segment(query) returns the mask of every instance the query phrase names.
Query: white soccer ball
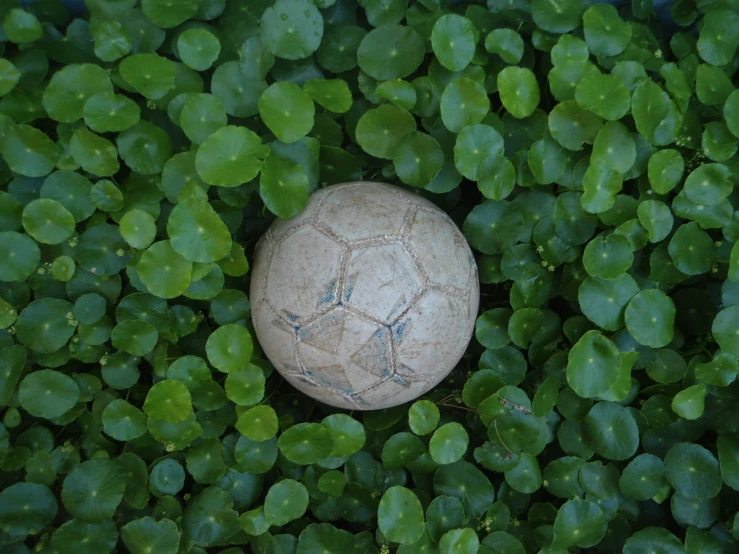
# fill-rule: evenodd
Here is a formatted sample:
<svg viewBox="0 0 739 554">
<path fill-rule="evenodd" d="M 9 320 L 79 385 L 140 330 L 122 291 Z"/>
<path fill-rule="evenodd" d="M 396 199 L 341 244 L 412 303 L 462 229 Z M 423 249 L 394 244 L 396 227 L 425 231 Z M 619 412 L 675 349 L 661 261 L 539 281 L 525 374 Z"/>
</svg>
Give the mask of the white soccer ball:
<svg viewBox="0 0 739 554">
<path fill-rule="evenodd" d="M 266 355 L 285 379 L 302 392 L 326 404 L 349 409 L 382 409 L 407 402 L 430 390 L 447 376 L 465 352 L 473 331 L 479 304 L 479 285 L 476 264 L 464 236 L 448 216 L 428 200 L 397 187 L 377 183 L 357 182 L 328 186 L 313 193 L 302 213 L 288 220 L 276 220 L 257 246 L 251 281 L 252 316 L 256 334 Z"/>
</svg>

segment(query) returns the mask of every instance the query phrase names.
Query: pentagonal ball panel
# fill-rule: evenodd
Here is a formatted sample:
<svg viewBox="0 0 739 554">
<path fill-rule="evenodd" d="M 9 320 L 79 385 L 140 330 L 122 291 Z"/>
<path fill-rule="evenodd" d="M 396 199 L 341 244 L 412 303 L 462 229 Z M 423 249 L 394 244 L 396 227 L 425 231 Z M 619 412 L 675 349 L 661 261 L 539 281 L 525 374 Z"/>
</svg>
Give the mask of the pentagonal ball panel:
<svg viewBox="0 0 739 554">
<path fill-rule="evenodd" d="M 421 267 L 431 283 L 465 289 L 470 279 L 470 268 L 475 261 L 462 233 L 451 223 L 446 215 L 437 211 L 425 210 L 418 210 L 413 219 L 408 237 L 409 247 L 416 257 Z"/>
</svg>

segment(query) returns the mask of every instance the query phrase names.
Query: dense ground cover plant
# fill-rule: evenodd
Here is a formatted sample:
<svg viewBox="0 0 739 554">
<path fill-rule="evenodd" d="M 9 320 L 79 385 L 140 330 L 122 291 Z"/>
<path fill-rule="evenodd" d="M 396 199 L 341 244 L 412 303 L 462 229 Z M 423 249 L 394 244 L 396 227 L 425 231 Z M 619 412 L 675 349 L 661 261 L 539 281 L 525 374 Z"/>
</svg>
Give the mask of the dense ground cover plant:
<svg viewBox="0 0 739 554">
<path fill-rule="evenodd" d="M 679 0 L 672 10 L 679 32 L 665 34 L 646 0 L 622 8 L 571 0 L 494 0 L 456 3 L 431 0 L 86 0 L 90 17 L 72 18 L 56 0 L 43 0 L 26 7 L 4 0 L 0 6 L 0 543 L 2 552 L 175 554 L 212 552 L 281 554 L 574 552 L 679 553 L 737 552 L 739 469 L 739 219 L 737 213 L 739 98 L 736 82 L 739 8 L 734 0 Z M 415 188 L 453 214 L 477 253 L 484 295 L 475 339 L 459 368 L 435 391 L 411 405 L 379 412 L 345 413 L 315 403 L 283 383 L 250 338 L 249 261 L 254 244 L 274 216 L 294 216 L 317 186 L 361 178 L 377 179 Z"/>
</svg>

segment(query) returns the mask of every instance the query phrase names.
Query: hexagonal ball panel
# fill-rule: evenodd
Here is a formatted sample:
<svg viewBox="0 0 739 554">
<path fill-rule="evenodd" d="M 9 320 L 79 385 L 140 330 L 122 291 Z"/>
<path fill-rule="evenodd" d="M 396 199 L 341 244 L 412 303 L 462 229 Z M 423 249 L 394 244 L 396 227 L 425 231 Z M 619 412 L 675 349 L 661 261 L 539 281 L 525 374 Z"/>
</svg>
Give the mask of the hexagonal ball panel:
<svg viewBox="0 0 739 554">
<path fill-rule="evenodd" d="M 266 295 L 272 305 L 281 315 L 289 320 L 295 320 L 309 316 L 337 302 L 338 283 L 341 257 L 341 246 L 311 226 L 307 226 L 300 229 L 276 245 L 267 276 Z"/>
<path fill-rule="evenodd" d="M 338 307 L 315 321 L 298 329 L 299 350 L 299 358 L 306 375 L 346 395 L 350 395 L 363 390 L 377 383 L 379 379 L 391 375 L 393 368 L 389 330 Z"/>
<path fill-rule="evenodd" d="M 415 269 L 414 263 L 401 244 L 384 244 L 384 245 L 353 249 L 351 253 L 346 273 L 346 283 L 343 299 L 344 304 L 355 306 L 386 322 L 394 321 L 421 291 L 424 282 Z"/>
<path fill-rule="evenodd" d="M 401 232 L 405 215 L 410 207 L 408 203 L 395 193 L 389 192 L 385 186 L 373 184 L 366 186 L 352 186 L 339 188 L 331 193 L 321 207 L 318 213 L 318 219 L 340 236 L 350 241 L 378 237 L 396 235 Z"/>
<path fill-rule="evenodd" d="M 462 233 L 455 227 L 443 213 L 426 210 L 419 210 L 414 217 L 408 238 L 409 247 L 413 252 L 426 275 L 432 283 L 464 289 L 469 281 L 471 264 L 475 261 Z"/>
<path fill-rule="evenodd" d="M 462 356 L 471 337 L 471 328 L 469 320 L 467 303 L 464 299 L 435 290 L 429 290 L 410 312 L 393 325 L 393 336 L 399 372 L 407 374 L 409 380 L 420 380 L 413 375 L 429 372 L 429 368 L 438 368 L 429 379 L 441 379 L 451 371 Z"/>
</svg>

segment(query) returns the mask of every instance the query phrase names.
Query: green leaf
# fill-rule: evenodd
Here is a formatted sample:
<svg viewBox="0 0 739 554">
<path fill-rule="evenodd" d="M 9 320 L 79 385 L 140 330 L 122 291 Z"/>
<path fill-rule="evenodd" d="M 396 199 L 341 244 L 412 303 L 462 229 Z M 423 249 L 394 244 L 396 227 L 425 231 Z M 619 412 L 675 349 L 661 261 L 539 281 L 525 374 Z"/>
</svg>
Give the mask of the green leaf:
<svg viewBox="0 0 739 554">
<path fill-rule="evenodd" d="M 665 194 L 674 189 L 681 180 L 684 170 L 684 161 L 681 155 L 677 150 L 669 149 L 661 149 L 656 152 L 649 158 L 648 167 L 648 177 L 653 190 L 659 194 Z"/>
<path fill-rule="evenodd" d="M 249 440 L 259 443 L 269 441 L 275 436 L 278 430 L 278 421 L 276 413 L 270 406 L 264 406 L 260 405 L 248 410 L 241 415 L 236 423 L 236 429 Z M 275 451 L 278 446 L 275 442 Z"/>
<path fill-rule="evenodd" d="M 440 64 L 451 71 L 461 71 L 471 63 L 475 52 L 475 45 L 477 41 L 476 31 L 471 21 L 465 17 L 453 14 L 445 14 L 436 20 L 431 33 L 431 44 L 434 53 Z"/>
<path fill-rule="evenodd" d="M 171 212 L 167 224 L 167 231 L 170 237 L 170 245 L 179 254 L 191 262 L 207 263 L 220 260 L 229 254 L 232 244 L 230 233 L 222 219 L 207 201 L 195 199 L 178 203 Z"/>
<path fill-rule="evenodd" d="M 497 76 L 497 84 L 502 104 L 510 114 L 519 119 L 530 116 L 539 104 L 540 98 L 539 85 L 533 72 L 526 68 L 510 66 L 500 71 Z"/>
<path fill-rule="evenodd" d="M 386 491 L 380 500 L 378 511 L 378 526 L 388 540 L 402 544 L 413 544 L 420 538 L 424 531 L 424 516 L 422 506 L 416 495 L 410 490 L 401 486 L 393 486 Z"/>
<path fill-rule="evenodd" d="M 178 381 L 168 379 L 154 384 L 149 390 L 142 409 L 147 416 L 165 421 L 171 423 L 177 423 L 185 421 L 190 415 L 192 408 L 192 401 L 190 393 L 186 386 Z"/>
<path fill-rule="evenodd" d="M 460 174 L 471 180 L 477 180 L 479 170 L 483 161 L 488 157 L 495 158 L 503 155 L 503 138 L 495 128 L 484 124 L 467 125 L 457 136 L 454 148 L 454 164 Z"/>
<path fill-rule="evenodd" d="M 131 247 L 140 250 L 147 249 L 155 239 L 157 231 L 155 219 L 147 212 L 138 208 L 134 208 L 126 212 L 119 222 L 119 229 L 122 237 Z"/>
<path fill-rule="evenodd" d="M 733 305 L 724 308 L 718 313 L 713 321 L 711 330 L 712 334 L 722 351 L 726 352 L 736 357 L 739 353 L 739 334 L 735 332 L 739 327 L 739 306 Z"/>
<path fill-rule="evenodd" d="M 625 319 L 626 327 L 634 339 L 640 344 L 657 348 L 665 346 L 673 339 L 675 315 L 676 311 L 672 299 L 659 290 L 654 289 L 640 291 L 630 300 L 625 312 Z"/>
<path fill-rule="evenodd" d="M 200 144 L 213 133 L 227 124 L 227 116 L 222 101 L 215 96 L 207 94 L 190 94 L 187 98 L 181 111 L 179 121 L 182 129 L 193 144 Z"/>
<path fill-rule="evenodd" d="M 392 79 L 402 79 L 413 73 L 423 62 L 425 52 L 423 39 L 413 28 L 394 24 L 387 24 L 372 30 L 363 37 L 357 49 L 357 59 L 360 69 L 371 77 L 379 81 L 384 81 Z"/>
<path fill-rule="evenodd" d="M 298 60 L 308 57 L 319 48 L 324 31 L 324 19 L 314 4 L 306 0 L 277 0 L 273 6 L 267 8 L 264 12 L 261 19 L 261 37 L 265 48 L 275 56 L 290 60 Z"/>
<path fill-rule="evenodd" d="M 416 129 L 416 122 L 410 113 L 395 106 L 385 104 L 373 110 L 369 110 L 359 119 L 356 129 L 356 135 L 357 143 L 370 155 L 384 159 L 392 159 L 398 147 L 405 137 Z"/>
<path fill-rule="evenodd" d="M 331 433 L 322 425 L 313 423 L 300 423 L 289 428 L 282 433 L 278 441 L 279 449 L 287 459 L 296 464 L 305 465 L 317 463 L 332 454 L 333 442 Z"/>
<path fill-rule="evenodd" d="M 65 301 L 57 299 L 45 298 L 31 303 L 20 312 L 15 327 L 15 332 L 19 342 L 34 351 L 44 354 L 50 354 L 61 349 L 74 334 L 73 305 Z"/>
<path fill-rule="evenodd" d="M 142 0 L 141 4 L 141 8 L 144 14 L 149 21 L 158 27 L 167 28 L 173 28 L 183 23 L 195 15 L 198 9 L 198 0 L 183 0 L 176 3 L 171 3 L 166 0 Z"/>
<path fill-rule="evenodd" d="M 484 44 L 486 50 L 490 53 L 498 54 L 504 62 L 511 64 L 517 64 L 521 59 L 524 53 L 524 42 L 519 33 L 511 29 L 502 28 L 493 30 L 486 36 Z"/>
<path fill-rule="evenodd" d="M 5 261 L 0 267 L 0 281 L 9 282 L 13 282 L 24 281 L 35 271 L 41 260 L 41 254 L 37 243 L 28 236 L 12 231 L 0 232 L 0 257 Z"/>
<path fill-rule="evenodd" d="M 22 224 L 27 233 L 38 242 L 48 244 L 58 244 L 69 238 L 74 232 L 76 223 L 74 217 L 61 203 L 51 199 L 38 199 L 27 204 L 23 211 L 22 218 Z"/>
<path fill-rule="evenodd" d="M 251 358 L 253 350 L 253 344 L 251 335 L 247 329 L 237 324 L 229 324 L 220 327 L 210 334 L 205 347 L 209 363 L 218 370 L 225 373 L 231 373 L 246 368 Z"/>
<path fill-rule="evenodd" d="M 75 122 L 83 116 L 83 108 L 88 100 L 99 93 L 113 94 L 113 87 L 106 71 L 97 65 L 91 64 L 77 64 L 66 66 L 54 74 L 44 92 L 43 99 L 43 105 L 49 116 L 56 121 L 67 123 Z"/>
<path fill-rule="evenodd" d="M 673 411 L 683 418 L 689 420 L 694 420 L 699 418 L 704 412 L 704 403 L 707 391 L 703 384 L 698 384 L 687 388 L 676 394 L 671 404 Z"/>
<path fill-rule="evenodd" d="M 125 545 L 132 554 L 145 554 L 150 551 L 165 554 L 177 554 L 180 538 L 180 534 L 176 524 L 167 518 L 157 521 L 152 517 L 145 517 L 130 522 L 121 528 L 121 536 Z"/>
<path fill-rule="evenodd" d="M 438 408 L 433 402 L 426 400 L 420 400 L 415 402 L 409 409 L 408 416 L 409 422 L 409 426 L 414 433 L 421 436 L 429 434 L 436 429 L 440 418 L 440 413 Z"/>
<path fill-rule="evenodd" d="M 303 85 L 303 89 L 313 101 L 330 111 L 336 113 L 344 113 L 350 110 L 353 102 L 352 95 L 347 82 L 341 79 L 326 80 L 324 79 L 313 79 L 306 81 Z"/>
<path fill-rule="evenodd" d="M 102 177 L 115 175 L 120 168 L 118 157 L 119 153 L 115 145 L 106 139 L 84 128 L 79 128 L 72 136 L 70 143 L 70 151 L 76 163 L 80 165 L 84 170 Z M 119 148 L 126 148 L 125 155 L 122 149 L 119 154 L 126 160 L 133 154 L 128 142 L 121 143 L 121 136 L 119 136 Z M 144 163 L 138 168 L 143 169 L 148 166 Z"/>
<path fill-rule="evenodd" d="M 220 129 L 208 137 L 198 148 L 196 156 L 196 166 L 198 174 L 207 184 L 226 187 L 236 187 L 251 180 L 258 175 L 262 164 L 262 159 L 269 154 L 269 148 L 263 144 L 258 136 L 247 128 L 235 126 L 227 126 Z"/>
<path fill-rule="evenodd" d="M 556 142 L 547 137 L 538 141 L 532 145 L 528 153 L 527 160 L 530 169 L 538 183 L 543 184 L 550 184 L 559 180 L 566 171 L 567 163 L 566 153 Z"/>
<path fill-rule="evenodd" d="M 592 547 L 599 543 L 606 533 L 608 527 L 606 519 L 600 507 L 595 503 L 589 500 L 576 499 L 567 501 L 558 511 L 554 522 L 553 534 L 553 544 L 561 548 L 567 548 L 573 546 L 584 548 Z"/>
<path fill-rule="evenodd" d="M 93 38 L 95 43 L 94 48 L 95 55 L 104 62 L 113 62 L 127 55 L 131 50 L 133 43 L 131 35 L 123 24 L 117 21 L 103 21 L 96 25 L 91 29 Z"/>
<path fill-rule="evenodd" d="M 596 4 L 589 7 L 583 15 L 583 28 L 586 42 L 590 51 L 597 56 L 616 56 L 625 50 L 632 37 L 632 29 L 630 25 L 622 20 L 615 7 L 609 4 Z"/>
<path fill-rule="evenodd" d="M 400 108 L 407 110 L 411 110 L 416 104 L 418 96 L 416 90 L 412 84 L 400 79 L 392 79 L 380 83 L 375 90 L 374 95 L 381 99 L 387 100 Z"/>
<path fill-rule="evenodd" d="M 174 250 L 169 241 L 160 241 L 151 245 L 142 255 L 137 265 L 136 270 L 141 281 L 150 293 L 161 298 L 174 298 L 184 293 L 191 283 L 193 267 L 191 262 L 185 259 Z"/>
<path fill-rule="evenodd" d="M 216 36 L 206 29 L 188 29 L 178 36 L 177 43 L 177 51 L 184 64 L 196 71 L 203 71 L 208 70 L 219 57 L 221 50 L 221 44 Z"/>
<path fill-rule="evenodd" d="M 444 154 L 438 142 L 432 136 L 416 131 L 411 131 L 399 144 L 393 156 L 393 163 L 397 174 L 401 181 L 415 187 L 426 187 L 440 171 L 444 163 Z"/>
<path fill-rule="evenodd" d="M 721 69 L 704 64 L 700 64 L 697 68 L 695 78 L 696 96 L 701 103 L 708 105 L 718 105 L 723 106 L 729 95 L 735 90 L 728 76 Z"/>
<path fill-rule="evenodd" d="M 586 332 L 572 348 L 568 355 L 568 362 L 566 372 L 568 383 L 578 395 L 585 398 L 598 396 L 606 392 L 617 382 L 621 363 L 617 346 L 598 331 L 591 330 Z"/>
<path fill-rule="evenodd" d="M 630 241 L 622 235 L 613 233 L 605 237 L 597 237 L 588 243 L 583 254 L 583 265 L 587 273 L 592 276 L 604 279 L 615 279 L 623 275 L 632 265 L 634 258 Z"/>
<path fill-rule="evenodd" d="M 4 30 L 8 40 L 17 44 L 23 44 L 33 42 L 39 39 L 43 36 L 43 32 L 42 25 L 34 14 L 25 11 L 21 9 L 10 9 L 4 19 Z"/>
<path fill-rule="evenodd" d="M 691 202 L 701 205 L 712 205 L 716 204 L 730 195 L 733 189 L 733 184 L 729 179 L 730 171 L 725 165 L 716 163 L 706 163 L 697 168 L 689 174 L 684 183 L 684 191 L 685 195 Z"/>
<path fill-rule="evenodd" d="M 85 103 L 83 109 L 84 122 L 94 131 L 99 133 L 124 131 L 134 126 L 140 120 L 140 107 L 128 97 L 110 92 L 101 92 L 89 98 Z"/>
<path fill-rule="evenodd" d="M 111 338 L 112 345 L 120 350 L 136 356 L 143 356 L 151 352 L 155 347 L 159 337 L 158 333 L 155 327 L 148 322 L 135 319 L 120 322 L 112 331 Z"/>
<path fill-rule="evenodd" d="M 15 173 L 29 177 L 42 177 L 53 171 L 60 156 L 60 151 L 57 145 L 42 132 L 28 125 L 17 124 L 9 128 L 0 144 L 1 148 L 1 153 L 11 170 Z"/>
<path fill-rule="evenodd" d="M 349 456 L 359 451 L 365 443 L 366 438 L 364 427 L 356 420 L 345 414 L 332 414 L 323 419 L 322 424 L 329 432 L 331 436 L 333 444 L 330 456 L 335 457 Z"/>
<path fill-rule="evenodd" d="M 490 105 L 485 88 L 478 82 L 465 77 L 460 77 L 451 81 L 445 88 L 440 101 L 441 118 L 446 128 L 453 133 L 459 133 L 464 127 L 481 122 L 490 110 Z"/>
<path fill-rule="evenodd" d="M 697 444 L 681 442 L 673 446 L 667 453 L 664 460 L 666 478 L 676 492 L 686 497 L 696 499 L 705 499 L 715 497 L 721 488 L 722 482 L 719 470 L 719 463 L 711 452 L 705 448 Z"/>
<path fill-rule="evenodd" d="M 312 523 L 305 528 L 300 534 L 297 545 L 296 554 L 311 554 L 315 552 L 320 552 L 323 554 L 341 554 L 352 549 L 353 545 L 353 537 L 350 532 L 336 528 L 330 524 L 326 523 Z"/>
<path fill-rule="evenodd" d="M 631 100 L 629 92 L 621 79 L 614 75 L 593 74 L 584 77 L 577 84 L 575 91 L 575 100 L 581 108 L 588 110 L 605 119 L 611 121 L 619 120 L 628 112 L 631 106 Z M 609 5 L 593 5 L 589 11 L 599 6 L 606 7 L 613 7 Z"/>
<path fill-rule="evenodd" d="M 83 462 L 75 467 L 64 479 L 61 497 L 64 506 L 71 515 L 80 520 L 91 523 L 100 523 L 112 518 L 122 500 L 127 480 L 121 466 L 114 461 L 103 459 L 96 459 Z"/>
<path fill-rule="evenodd" d="M 736 491 L 739 486 L 739 444 L 735 438 L 727 436 L 722 436 L 718 438 L 717 445 L 718 455 L 720 466 L 721 475 L 724 483 Z"/>
<path fill-rule="evenodd" d="M 46 527 L 56 516 L 58 509 L 57 501 L 51 490 L 46 486 L 41 484 L 22 482 L 17 482 L 5 488 L 0 494 L 0 525 L 6 534 L 13 536 L 25 537 L 33 530 L 37 531 Z"/>
<path fill-rule="evenodd" d="M 621 191 L 623 182 L 620 174 L 609 164 L 600 162 L 596 162 L 589 165 L 583 177 L 583 185 L 584 193 L 581 199 L 581 203 L 584 209 L 590 213 L 601 213 L 607 211 L 614 205 L 616 198 L 616 194 Z"/>
<path fill-rule="evenodd" d="M 580 108 L 574 100 L 567 100 L 558 104 L 553 108 L 548 117 L 548 126 L 553 138 L 566 149 L 576 151 L 581 149 L 584 142 L 592 144 L 597 136 L 602 124 L 601 118 Z"/>
<path fill-rule="evenodd" d="M 672 230 L 674 222 L 674 218 L 668 206 L 661 202 L 656 200 L 648 200 L 639 204 L 637 211 L 638 218 L 640 223 L 648 233 L 649 241 L 653 243 L 658 243 L 665 239 Z"/>
<path fill-rule="evenodd" d="M 160 174 L 172 153 L 172 146 L 169 136 L 158 126 L 142 120 L 134 126 L 120 134 L 117 140 L 117 144 L 120 155 L 127 165 L 139 173 L 146 175 Z"/>
<path fill-rule="evenodd" d="M 238 513 L 233 509 L 233 497 L 227 492 L 216 486 L 212 486 L 207 488 L 189 502 L 183 511 L 182 522 L 182 529 L 184 536 L 199 546 L 206 547 L 224 542 L 238 532 L 241 526 Z"/>
<path fill-rule="evenodd" d="M 310 186 L 308 177 L 304 168 L 299 164 L 272 153 L 266 160 L 262 166 L 259 186 L 260 196 L 269 210 L 279 217 L 287 219 L 299 214 L 307 203 Z"/>
<path fill-rule="evenodd" d="M 106 406 L 102 414 L 103 429 L 106 434 L 119 441 L 129 441 L 138 438 L 147 431 L 145 414 L 140 410 L 126 401 L 121 399 L 116 399 Z"/>
<path fill-rule="evenodd" d="M 633 534 L 631 537 L 627 538 L 623 550 L 624 554 L 641 554 L 654 551 L 660 554 L 680 554 L 684 552 L 682 542 L 666 529 L 654 527 L 648 527 Z"/>
<path fill-rule="evenodd" d="M 122 60 L 119 66 L 119 71 L 122 78 L 134 89 L 148 99 L 155 100 L 161 99 L 168 93 L 175 83 L 176 65 L 168 59 L 153 53 L 142 53 L 129 56 Z"/>
<path fill-rule="evenodd" d="M 698 275 L 710 271 L 716 261 L 716 250 L 713 239 L 695 222 L 689 222 L 680 226 L 672 237 L 668 246 L 668 252 L 677 269 L 688 275 Z"/>
<path fill-rule="evenodd" d="M 305 512 L 308 507 L 309 499 L 308 492 L 304 485 L 291 479 L 285 479 L 272 486 L 267 493 L 264 505 L 264 514 L 267 520 L 273 525 L 281 526 L 301 517 Z"/>
<path fill-rule="evenodd" d="M 574 29 L 579 26 L 582 15 L 585 10 L 583 4 L 575 0 L 533 0 L 531 7 L 531 14 L 536 25 L 544 31 L 552 33 L 565 33 Z"/>
<path fill-rule="evenodd" d="M 453 529 L 446 532 L 441 538 L 439 542 L 439 552 L 442 554 L 476 554 L 480 545 L 479 539 L 477 533 L 472 528 L 465 528 L 461 529 Z"/>
<path fill-rule="evenodd" d="M 87 523 L 77 519 L 71 519 L 58 528 L 54 533 L 51 540 L 53 547 L 61 554 L 70 554 L 84 550 L 91 553 L 102 554 L 112 551 L 119 539 L 117 529 L 112 520 L 101 523 Z"/>
<path fill-rule="evenodd" d="M 682 123 L 682 117 L 675 103 L 663 89 L 649 78 L 642 82 L 633 93 L 632 102 L 632 113 L 637 130 L 650 144 L 661 146 L 669 144 L 675 139 Z"/>
<path fill-rule="evenodd" d="M 513 190 L 515 185 L 516 171 L 512 163 L 506 158 L 499 156 L 492 156 L 484 159 L 478 169 L 477 180 L 478 188 L 486 198 L 494 200 L 501 200 L 507 197 Z"/>
<path fill-rule="evenodd" d="M 665 485 L 664 466 L 662 460 L 653 454 L 643 453 L 635 457 L 624 469 L 619 480 L 619 488 L 622 494 L 635 500 L 644 501 L 649 499 L 655 495 Z"/>
<path fill-rule="evenodd" d="M 728 128 L 734 136 L 739 138 L 739 91 L 735 90 L 728 97 L 723 107 L 723 114 Z"/>
<path fill-rule="evenodd" d="M 585 433 L 590 447 L 602 457 L 612 460 L 624 460 L 633 456 L 639 446 L 639 430 L 633 416 L 628 409 L 612 402 L 598 402 L 589 411 L 583 422 L 583 429 Z"/>
<path fill-rule="evenodd" d="M 466 452 L 469 440 L 468 435 L 463 426 L 457 423 L 452 422 L 439 427 L 432 436 L 429 445 L 429 451 L 431 456 L 434 461 L 441 465 L 450 464 L 459 460 Z"/>
<path fill-rule="evenodd" d="M 699 38 L 696 45 L 698 53 L 702 59 L 715 66 L 722 66 L 731 62 L 739 42 L 732 31 L 739 22 L 739 18 L 733 11 L 721 9 L 710 9 L 703 19 Z"/>
<path fill-rule="evenodd" d="M 256 404 L 263 398 L 265 382 L 264 372 L 257 366 L 250 364 L 243 369 L 227 375 L 225 383 L 225 389 L 227 398 L 239 406 L 251 406 Z"/>
<path fill-rule="evenodd" d="M 592 164 L 605 164 L 610 165 L 619 173 L 626 173 L 634 166 L 636 159 L 636 143 L 627 127 L 620 122 L 610 121 L 603 125 L 597 135 L 593 145 L 593 151 L 590 160 Z"/>
<path fill-rule="evenodd" d="M 412 463 L 427 451 L 422 441 L 416 436 L 407 432 L 400 432 L 390 437 L 385 443 L 383 447 L 381 457 L 383 464 L 386 469 L 396 469 Z"/>
<path fill-rule="evenodd" d="M 298 141 L 310 132 L 314 124 L 315 107 L 312 99 L 304 90 L 290 82 L 285 81 L 272 84 L 261 96 L 258 103 L 259 113 L 267 127 L 276 135 L 279 140 L 285 143 L 292 143 Z"/>
</svg>

